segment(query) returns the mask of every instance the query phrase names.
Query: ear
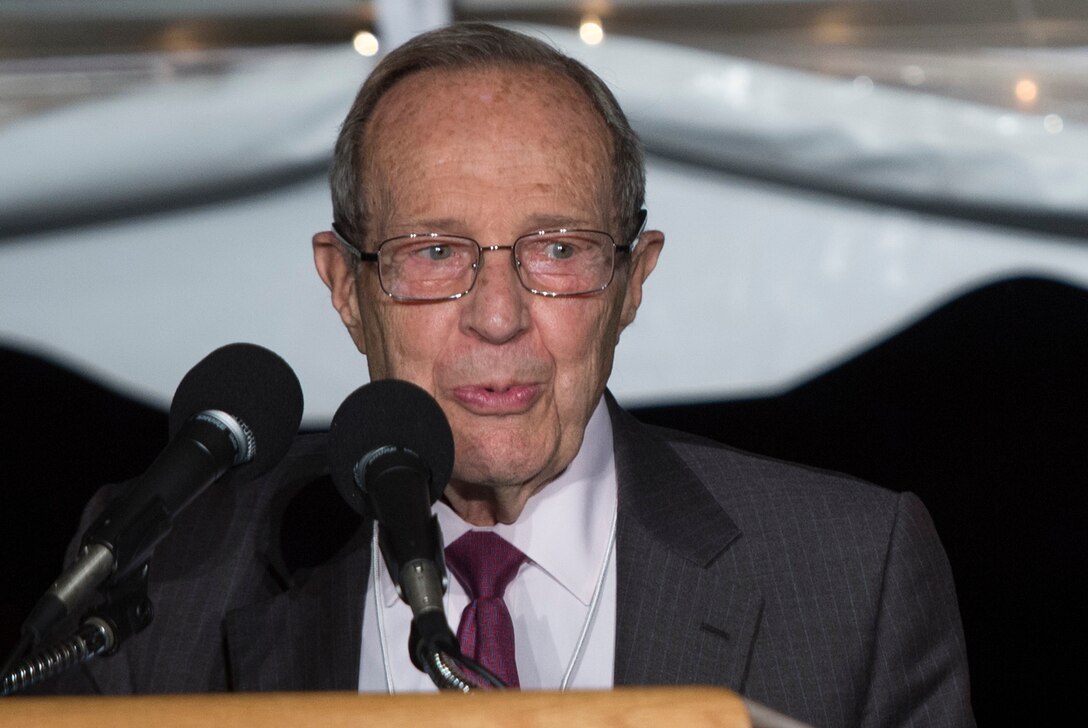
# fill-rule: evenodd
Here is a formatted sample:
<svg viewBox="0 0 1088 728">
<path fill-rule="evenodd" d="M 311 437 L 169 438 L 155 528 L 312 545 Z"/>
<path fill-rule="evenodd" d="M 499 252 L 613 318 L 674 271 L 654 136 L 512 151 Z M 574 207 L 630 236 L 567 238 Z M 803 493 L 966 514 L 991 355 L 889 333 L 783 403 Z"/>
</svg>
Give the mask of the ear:
<svg viewBox="0 0 1088 728">
<path fill-rule="evenodd" d="M 664 235 L 661 231 L 649 230 L 641 234 L 633 251 L 627 278 L 622 311 L 621 312 L 619 333 L 635 320 L 636 314 L 641 302 L 643 284 L 655 268 L 664 243 Z"/>
<path fill-rule="evenodd" d="M 320 277 L 331 292 L 332 305 L 340 316 L 358 350 L 365 355 L 366 349 L 357 293 L 356 272 L 350 264 L 335 235 L 330 230 L 314 234 L 312 241 L 315 266 Z"/>
</svg>

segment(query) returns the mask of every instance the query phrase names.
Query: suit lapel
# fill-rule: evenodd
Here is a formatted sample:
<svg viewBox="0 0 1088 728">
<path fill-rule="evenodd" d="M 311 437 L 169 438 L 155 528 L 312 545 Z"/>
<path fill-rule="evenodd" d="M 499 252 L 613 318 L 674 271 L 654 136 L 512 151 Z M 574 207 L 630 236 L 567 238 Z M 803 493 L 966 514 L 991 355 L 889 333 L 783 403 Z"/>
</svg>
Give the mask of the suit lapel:
<svg viewBox="0 0 1088 728">
<path fill-rule="evenodd" d="M 305 579 L 271 599 L 230 612 L 226 619 L 227 656 L 234 691 L 357 690 L 364 600 L 370 560 L 370 529 L 367 521 L 337 558 L 314 569 Z"/>
<path fill-rule="evenodd" d="M 614 432 L 619 490 L 619 509 L 617 567 L 617 622 L 615 684 L 713 684 L 742 690 L 749 653 L 758 628 L 763 598 L 757 591 L 731 580 L 726 569 L 710 568 L 742 533 L 684 461 L 668 446 L 608 397 Z"/>
</svg>

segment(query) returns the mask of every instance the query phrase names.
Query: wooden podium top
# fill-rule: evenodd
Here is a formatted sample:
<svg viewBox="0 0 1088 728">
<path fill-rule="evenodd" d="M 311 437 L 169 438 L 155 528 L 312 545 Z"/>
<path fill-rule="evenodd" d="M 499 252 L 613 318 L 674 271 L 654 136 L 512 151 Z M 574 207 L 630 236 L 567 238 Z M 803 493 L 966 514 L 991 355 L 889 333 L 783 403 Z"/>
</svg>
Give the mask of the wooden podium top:
<svg viewBox="0 0 1088 728">
<path fill-rule="evenodd" d="M 0 699 L 0 726 L 47 728 L 54 726 L 78 726 L 82 728 L 122 728 L 133 727 L 176 728 L 202 726 L 251 726 L 262 728 L 289 726 L 416 728 L 423 726 L 444 726 L 470 728 L 580 728 L 587 726 L 666 728 L 677 725 L 693 728 L 749 728 L 749 714 L 738 695 L 715 687 L 621 689 L 598 692 L 499 692 L 464 694 L 450 693 L 388 696 L 347 693 L 265 693 L 113 697 L 14 697 Z"/>
</svg>

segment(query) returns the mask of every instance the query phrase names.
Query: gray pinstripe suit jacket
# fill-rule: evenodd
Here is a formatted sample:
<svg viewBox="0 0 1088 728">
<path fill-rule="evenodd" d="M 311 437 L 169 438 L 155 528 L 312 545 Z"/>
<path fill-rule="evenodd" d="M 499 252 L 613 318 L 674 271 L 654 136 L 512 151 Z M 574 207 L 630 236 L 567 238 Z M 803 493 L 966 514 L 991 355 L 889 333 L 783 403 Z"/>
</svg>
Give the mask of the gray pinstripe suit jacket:
<svg viewBox="0 0 1088 728">
<path fill-rule="evenodd" d="M 923 505 L 910 494 L 898 495 L 849 478 L 745 454 L 698 437 L 642 426 L 610 399 L 620 488 L 616 684 L 705 684 L 725 686 L 816 726 L 973 726 L 962 632 L 948 563 Z M 184 514 L 151 563 L 155 622 L 114 657 L 95 662 L 57 683 L 58 692 L 196 692 L 226 690 L 352 690 L 357 686 L 363 603 L 369 563 L 369 523 L 353 522 L 346 543 L 330 558 L 292 568 L 285 560 L 285 504 L 300 483 L 325 470 L 324 437 L 301 437 L 284 463 L 269 475 L 250 484 L 215 486 Z M 309 534 L 327 527 L 316 513 Z"/>
</svg>

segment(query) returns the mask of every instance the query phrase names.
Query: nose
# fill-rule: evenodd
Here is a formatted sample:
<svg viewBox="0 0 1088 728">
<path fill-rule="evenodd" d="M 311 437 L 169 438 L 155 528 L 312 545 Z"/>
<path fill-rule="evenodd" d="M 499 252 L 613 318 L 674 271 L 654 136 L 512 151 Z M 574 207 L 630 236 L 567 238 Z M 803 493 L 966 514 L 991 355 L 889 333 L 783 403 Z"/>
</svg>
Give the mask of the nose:
<svg viewBox="0 0 1088 728">
<path fill-rule="evenodd" d="M 490 343 L 501 344 L 514 339 L 529 326 L 529 309 L 526 296 L 531 295 L 522 287 L 514 266 L 512 246 L 490 246 L 482 248 L 476 281 L 472 291 L 464 299 L 465 307 L 461 322 L 465 330 Z M 487 252 L 498 254 L 488 256 Z"/>
</svg>

